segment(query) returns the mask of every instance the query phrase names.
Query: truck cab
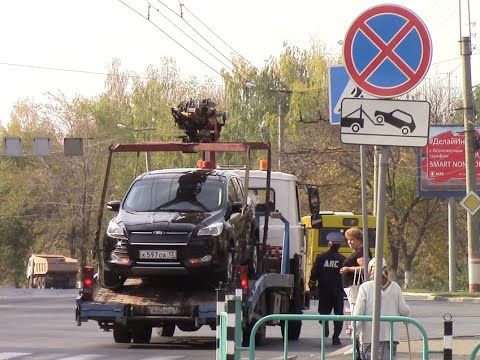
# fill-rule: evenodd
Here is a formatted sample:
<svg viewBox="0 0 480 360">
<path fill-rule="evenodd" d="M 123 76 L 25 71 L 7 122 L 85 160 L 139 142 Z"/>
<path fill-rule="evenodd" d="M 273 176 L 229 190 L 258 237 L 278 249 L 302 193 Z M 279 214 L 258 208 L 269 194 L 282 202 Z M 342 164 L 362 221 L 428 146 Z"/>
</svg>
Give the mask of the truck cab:
<svg viewBox="0 0 480 360">
<path fill-rule="evenodd" d="M 285 223 L 282 221 L 287 221 L 289 229 L 289 259 L 293 259 L 295 254 L 305 254 L 305 243 L 303 226 L 301 220 L 299 201 L 298 180 L 294 175 L 281 172 L 271 172 L 271 176 L 269 200 L 269 208 L 270 212 L 277 212 L 281 214 L 284 220 L 274 217 L 268 220 L 268 237 L 267 241 L 271 255 L 276 254 L 281 257 L 283 241 L 285 232 Z M 248 195 L 254 201 L 257 214 L 263 214 L 266 210 L 267 206 L 266 201 L 266 171 L 260 170 L 251 170 L 249 173 Z M 265 218 L 260 215 L 259 217 L 260 239 L 261 243 L 264 235 Z M 234 170 L 243 179 L 245 175 L 245 170 Z"/>
</svg>

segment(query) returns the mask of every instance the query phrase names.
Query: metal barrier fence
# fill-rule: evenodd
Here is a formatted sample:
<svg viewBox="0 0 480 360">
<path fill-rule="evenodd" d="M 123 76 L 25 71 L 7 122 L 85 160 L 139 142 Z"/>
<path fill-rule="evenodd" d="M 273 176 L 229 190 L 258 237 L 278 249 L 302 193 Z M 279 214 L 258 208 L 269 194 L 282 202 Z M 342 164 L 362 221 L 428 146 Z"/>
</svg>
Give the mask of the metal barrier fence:
<svg viewBox="0 0 480 360">
<path fill-rule="evenodd" d="M 241 351 L 248 351 L 250 360 L 255 360 L 255 335 L 259 327 L 263 324 L 270 321 L 282 321 L 284 328 L 284 334 L 283 359 L 288 360 L 288 335 L 289 321 L 301 320 L 319 321 L 324 325 L 326 321 L 353 321 L 354 325 L 358 321 L 372 321 L 372 316 L 321 315 L 281 314 L 272 314 L 264 317 L 258 320 L 252 328 L 249 340 L 249 346 L 242 347 L 237 342 L 235 348 L 235 353 L 239 358 Z M 417 327 L 422 337 L 422 360 L 429 360 L 429 353 L 439 353 L 439 351 L 430 351 L 428 345 L 428 337 L 426 332 L 422 325 L 416 320 L 408 317 L 396 316 L 381 316 L 380 321 L 390 323 L 390 358 L 393 359 L 394 343 L 394 323 L 398 322 L 411 324 Z M 222 343 L 226 347 L 226 325 L 227 313 L 221 312 L 220 318 L 221 333 L 219 359 L 226 359 L 226 353 L 222 348 Z M 356 326 L 353 326 L 353 345 L 352 359 L 356 360 L 356 355 L 355 344 L 357 336 Z M 322 340 L 320 349 L 321 355 L 321 359 L 325 360 L 325 339 L 322 330 L 321 335 Z"/>
<path fill-rule="evenodd" d="M 217 350 L 216 359 L 218 360 L 222 360 L 226 359 L 227 355 L 227 327 L 228 315 L 227 313 L 222 311 L 219 316 L 219 323 L 220 329 L 218 333 L 217 331 L 217 335 L 221 336 L 215 340 L 217 340 Z"/>
<path fill-rule="evenodd" d="M 470 356 L 470 360 L 475 360 L 477 354 L 480 349 L 480 341 L 474 348 L 472 351 L 471 355 Z"/>
</svg>

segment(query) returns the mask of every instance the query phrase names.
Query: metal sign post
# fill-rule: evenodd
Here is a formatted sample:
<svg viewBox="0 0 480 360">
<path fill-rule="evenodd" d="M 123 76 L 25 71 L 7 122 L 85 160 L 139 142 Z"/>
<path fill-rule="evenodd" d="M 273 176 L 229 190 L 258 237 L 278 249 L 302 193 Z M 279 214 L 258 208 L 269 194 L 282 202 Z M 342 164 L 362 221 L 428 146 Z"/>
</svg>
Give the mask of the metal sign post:
<svg viewBox="0 0 480 360">
<path fill-rule="evenodd" d="M 392 4 L 376 5 L 362 13 L 352 23 L 345 36 L 343 51 L 345 66 L 349 76 L 360 89 L 371 95 L 383 98 L 391 98 L 407 93 L 418 85 L 427 73 L 431 62 L 432 48 L 430 35 L 424 23 L 415 13 L 404 7 Z M 389 150 L 388 146 L 402 146 L 423 147 L 427 145 L 429 124 L 430 107 L 428 103 L 412 102 L 403 102 L 391 100 L 374 100 L 358 98 L 354 96 L 341 99 L 341 142 L 346 143 L 364 145 L 382 145 L 378 148 L 379 158 L 375 262 L 374 307 L 372 317 L 372 359 L 378 359 L 381 304 L 381 291 L 384 229 L 385 223 L 385 210 L 386 178 Z"/>
<path fill-rule="evenodd" d="M 378 187 L 377 207 L 376 228 L 375 264 L 374 287 L 375 291 L 373 312 L 372 319 L 372 359 L 378 359 L 378 351 L 380 323 L 381 303 L 382 273 L 383 251 L 385 216 L 386 182 L 387 169 L 389 153 L 389 147 L 378 147 L 379 156 Z"/>
</svg>

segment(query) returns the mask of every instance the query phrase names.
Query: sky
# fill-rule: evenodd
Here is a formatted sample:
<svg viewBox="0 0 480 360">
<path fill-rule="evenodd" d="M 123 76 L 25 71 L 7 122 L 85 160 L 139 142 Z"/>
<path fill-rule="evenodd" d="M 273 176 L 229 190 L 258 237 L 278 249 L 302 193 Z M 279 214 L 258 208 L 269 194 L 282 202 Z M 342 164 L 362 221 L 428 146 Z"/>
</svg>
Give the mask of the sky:
<svg viewBox="0 0 480 360">
<path fill-rule="evenodd" d="M 282 52 L 284 42 L 308 50 L 312 37 L 321 40 L 330 54 L 341 54 L 341 43 L 353 21 L 367 8 L 385 3 L 372 0 L 289 0 L 223 0 L 183 0 L 183 21 L 180 17 L 180 0 L 1 0 L 0 5 L 0 121 L 4 126 L 9 120 L 12 107 L 19 99 L 27 98 L 37 102 L 46 101 L 46 93 L 60 91 L 69 97 L 77 95 L 92 97 L 103 92 L 108 67 L 114 58 L 120 59 L 123 70 L 143 74 L 149 65 L 159 67 L 161 57 L 173 57 L 180 67 L 182 78 L 195 75 L 201 78 L 209 76 L 221 81 L 218 72 L 229 64 L 225 57 L 230 58 L 234 50 L 260 70 L 269 57 L 278 57 Z M 399 0 L 388 2 L 406 7 L 423 19 L 432 40 L 433 55 L 428 77 L 437 76 L 453 86 L 461 86 L 462 72 L 459 38 L 472 33 L 473 55 L 471 59 L 473 85 L 480 83 L 480 0 L 455 0 Z M 169 19 L 211 52 L 217 59 L 213 58 L 171 24 Z M 197 55 L 203 63 L 188 52 L 184 48 Z M 151 5 L 149 19 L 147 20 L 149 2 Z M 192 28 L 202 35 L 203 40 Z"/>
</svg>

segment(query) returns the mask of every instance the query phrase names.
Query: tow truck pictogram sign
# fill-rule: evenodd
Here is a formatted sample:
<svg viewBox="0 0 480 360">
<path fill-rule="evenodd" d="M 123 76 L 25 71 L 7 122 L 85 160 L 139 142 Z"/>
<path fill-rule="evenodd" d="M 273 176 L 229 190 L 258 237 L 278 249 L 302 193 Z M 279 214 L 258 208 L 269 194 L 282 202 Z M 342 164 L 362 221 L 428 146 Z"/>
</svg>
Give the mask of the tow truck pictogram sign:
<svg viewBox="0 0 480 360">
<path fill-rule="evenodd" d="M 385 98 L 395 97 L 406 93 L 419 84 L 426 74 L 430 66 L 432 54 L 432 48 L 430 35 L 423 21 L 412 11 L 402 6 L 391 4 L 385 4 L 372 7 L 361 14 L 354 21 L 346 33 L 343 49 L 345 67 L 352 80 L 363 90 L 372 95 Z"/>
<path fill-rule="evenodd" d="M 426 101 L 409 101 L 378 99 L 346 98 L 342 100 L 341 113 L 341 141 L 344 143 L 370 145 L 385 145 L 415 147 L 424 147 L 428 142 L 429 121 L 430 113 L 430 104 Z"/>
</svg>

